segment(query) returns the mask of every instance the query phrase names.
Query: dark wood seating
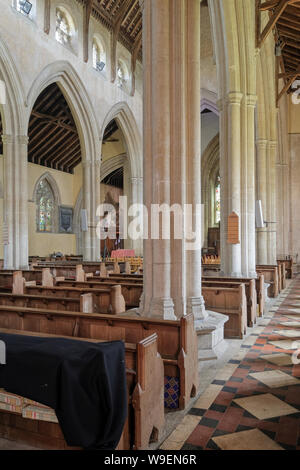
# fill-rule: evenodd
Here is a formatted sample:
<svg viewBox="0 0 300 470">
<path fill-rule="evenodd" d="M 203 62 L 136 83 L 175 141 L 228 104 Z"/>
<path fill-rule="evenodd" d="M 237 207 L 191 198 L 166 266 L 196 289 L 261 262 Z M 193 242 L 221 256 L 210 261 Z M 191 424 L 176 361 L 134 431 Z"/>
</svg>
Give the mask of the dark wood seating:
<svg viewBox="0 0 300 470">
<path fill-rule="evenodd" d="M 287 279 L 293 279 L 294 275 L 294 267 L 293 260 L 291 257 L 288 259 L 280 259 L 276 261 L 279 262 L 280 262 L 285 264 L 286 276 Z"/>
<path fill-rule="evenodd" d="M 125 344 L 125 358 L 128 398 L 128 416 L 119 445 L 117 450 L 127 450 L 132 448 L 138 450 L 147 449 L 151 440 L 157 439 L 164 425 L 164 404 L 163 400 L 164 382 L 163 362 L 157 350 L 157 334 L 152 334 L 135 344 Z M 0 436 L 15 440 L 20 440 L 31 445 L 45 448 L 68 449 L 62 433 L 59 424 L 33 420 L 25 418 L 15 413 L 7 412 L 0 410 Z M 20 324 L 20 328 L 1 328 L 0 332 L 5 333 L 44 337 L 69 337 L 69 335 L 56 335 L 28 330 Z M 97 339 L 88 339 L 72 337 L 72 339 L 78 339 L 93 342 L 102 342 Z M 115 339 L 123 339 L 116 336 Z"/>
<path fill-rule="evenodd" d="M 234 288 L 220 287 L 202 287 L 202 293 L 206 307 L 206 309 L 225 314 L 229 316 L 229 320 L 224 324 L 224 334 L 225 338 L 237 338 L 242 339 L 246 333 L 247 327 L 247 303 L 244 284 L 240 284 L 239 286 Z"/>
<path fill-rule="evenodd" d="M 235 282 L 242 284 L 243 283 L 247 285 L 251 280 L 255 280 L 256 295 L 256 299 L 258 307 L 259 316 L 263 316 L 264 312 L 265 305 L 264 284 L 264 275 L 259 273 L 257 279 L 247 278 L 235 278 L 215 276 L 204 276 L 202 281 L 209 281 L 226 282 L 230 283 Z M 252 298 L 251 290 L 246 289 L 247 303 L 247 307 L 249 312 L 249 307 L 253 304 L 255 295 Z"/>
<path fill-rule="evenodd" d="M 143 290 L 143 283 L 132 283 L 124 282 L 116 281 L 108 279 L 100 279 L 96 281 L 91 278 L 84 282 L 79 282 L 67 280 L 63 281 L 59 281 L 55 284 L 58 286 L 67 287 L 74 287 L 94 289 L 98 289 L 102 287 L 107 288 L 115 286 L 117 282 L 117 284 L 121 286 L 121 291 L 125 301 L 127 309 L 131 308 L 135 308 L 139 306 L 140 298 L 142 294 Z"/>
<path fill-rule="evenodd" d="M 174 377 L 179 379 L 179 408 L 184 409 L 189 402 L 191 396 L 195 396 L 198 386 L 198 356 L 197 337 L 195 332 L 193 315 L 189 315 L 178 321 L 155 320 L 150 318 L 117 316 L 90 314 L 76 312 L 49 310 L 8 306 L 0 306 L 0 328 L 10 328 L 33 331 L 38 333 L 57 334 L 72 337 L 106 340 L 110 341 L 120 339 L 130 343 L 137 343 L 151 334 L 156 333 L 158 337 L 158 351 L 162 356 L 164 364 L 165 377 Z"/>
<path fill-rule="evenodd" d="M 245 291 L 247 302 L 247 323 L 248 327 L 253 327 L 257 322 L 257 301 L 256 284 L 254 279 L 243 280 L 243 284 L 245 285 Z M 202 278 L 202 287 L 209 287 L 218 288 L 218 287 L 237 288 L 241 283 L 240 281 L 234 282 L 234 280 L 228 281 L 224 281 L 220 278 L 219 280 L 211 280 L 208 278 Z"/>
<path fill-rule="evenodd" d="M 270 286 L 268 290 L 268 294 L 269 296 L 274 298 L 278 296 L 280 291 L 279 282 L 278 268 L 277 264 L 272 266 L 257 266 L 257 273 L 263 274 L 264 276 L 264 282 L 270 284 Z"/>
</svg>

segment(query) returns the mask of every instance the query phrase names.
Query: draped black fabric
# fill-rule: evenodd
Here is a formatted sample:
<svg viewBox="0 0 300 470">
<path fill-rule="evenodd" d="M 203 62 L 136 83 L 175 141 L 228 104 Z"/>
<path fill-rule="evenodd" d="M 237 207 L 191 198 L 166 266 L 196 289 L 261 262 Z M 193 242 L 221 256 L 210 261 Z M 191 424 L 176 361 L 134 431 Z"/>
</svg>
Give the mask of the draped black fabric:
<svg viewBox="0 0 300 470">
<path fill-rule="evenodd" d="M 123 342 L 117 341 L 97 344 L 81 341 L 58 338 L 44 338 L 0 333 L 0 339 L 6 343 L 6 365 L 0 365 L 0 387 L 7 391 L 36 401 L 54 409 L 68 445 L 82 447 L 86 449 L 115 449 L 120 439 L 127 416 L 127 397 L 125 355 L 125 346 Z"/>
</svg>

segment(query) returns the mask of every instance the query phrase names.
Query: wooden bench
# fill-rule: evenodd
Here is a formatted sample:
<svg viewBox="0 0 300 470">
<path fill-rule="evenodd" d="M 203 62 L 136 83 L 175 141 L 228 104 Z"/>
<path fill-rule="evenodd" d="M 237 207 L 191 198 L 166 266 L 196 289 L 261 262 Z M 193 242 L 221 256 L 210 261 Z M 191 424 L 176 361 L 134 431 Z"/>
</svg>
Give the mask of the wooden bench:
<svg viewBox="0 0 300 470">
<path fill-rule="evenodd" d="M 247 329 L 247 303 L 244 284 L 240 284 L 237 288 L 217 287 L 219 288 L 204 287 L 202 289 L 202 293 L 205 303 L 206 309 L 225 314 L 229 316 L 229 320 L 224 324 L 224 338 L 236 338 L 243 339 Z"/>
<path fill-rule="evenodd" d="M 59 297 L 67 299 L 71 298 L 76 299 L 81 299 L 81 311 L 88 312 L 116 314 L 124 313 L 126 309 L 124 297 L 122 295 L 121 290 L 121 286 L 117 285 L 104 287 L 98 289 L 94 289 L 87 286 L 87 288 L 62 288 L 53 285 L 53 279 L 48 270 L 44 270 L 43 275 L 43 286 L 37 286 L 35 281 L 25 282 L 21 271 L 14 272 L 13 277 L 12 294 L 19 295 L 29 295 L 51 297 L 49 298 Z"/>
<path fill-rule="evenodd" d="M 195 396 L 198 388 L 198 348 L 197 337 L 194 327 L 194 319 L 193 315 L 184 316 L 180 321 L 169 321 L 138 317 L 115 316 L 64 311 L 42 310 L 31 308 L 7 306 L 0 306 L 0 328 L 10 328 L 75 337 L 113 341 L 112 340 L 121 339 L 129 343 L 137 343 L 148 336 L 155 333 L 158 337 L 158 351 L 162 356 L 164 364 L 164 376 L 177 384 L 179 389 L 178 396 L 178 405 L 180 409 L 186 408 L 191 397 Z"/>
<path fill-rule="evenodd" d="M 257 322 L 257 301 L 256 284 L 254 279 L 245 279 L 243 283 L 245 286 L 245 291 L 247 302 L 247 323 L 248 327 L 253 327 Z M 209 278 L 202 278 L 202 287 L 211 287 L 216 288 L 220 287 L 233 288 L 238 288 L 241 282 L 228 281 L 220 279 L 218 281 L 214 280 L 209 280 Z"/>
<path fill-rule="evenodd" d="M 140 298 L 142 294 L 143 290 L 143 283 L 136 283 L 118 282 L 117 284 L 121 286 L 121 291 L 125 301 L 127 309 L 131 308 L 135 308 L 139 306 Z M 99 289 L 102 287 L 106 288 L 110 288 L 116 285 L 116 281 L 108 279 L 103 279 L 95 281 L 91 278 L 84 282 L 79 282 L 67 280 L 63 281 L 59 281 L 55 284 L 58 286 L 67 287 L 74 287 L 94 289 Z"/>
<path fill-rule="evenodd" d="M 276 261 L 279 262 L 280 262 L 285 264 L 286 274 L 286 278 L 289 279 L 293 279 L 294 275 L 294 270 L 293 259 L 291 258 L 287 259 L 280 259 Z"/>
<path fill-rule="evenodd" d="M 163 362 L 157 350 L 157 334 L 152 334 L 135 344 L 125 344 L 125 359 L 128 399 L 128 416 L 119 445 L 117 450 L 127 450 L 132 448 L 138 450 L 147 449 L 150 441 L 157 440 L 164 425 L 164 413 L 163 394 L 164 390 L 163 367 Z M 68 448 L 60 428 L 59 424 L 32 420 L 13 413 L 5 412 L 0 410 L 0 435 L 8 439 L 19 440 L 33 446 L 61 449 Z M 1 333 L 21 334 L 42 337 L 68 337 L 68 335 L 56 335 L 28 330 L 22 328 L 0 328 Z M 93 342 L 102 342 L 98 340 L 71 337 L 72 339 Z"/>
<path fill-rule="evenodd" d="M 284 290 L 286 287 L 286 267 L 284 261 L 282 261 L 278 260 L 277 262 L 279 270 L 280 276 L 280 284 L 281 290 Z"/>
<path fill-rule="evenodd" d="M 251 278 L 237 278 L 214 276 L 203 276 L 201 280 L 209 282 L 214 281 L 219 282 L 238 283 L 248 285 L 249 281 L 254 280 L 255 284 L 256 292 L 256 299 L 258 307 L 259 316 L 263 316 L 265 307 L 264 274 L 259 274 L 257 279 Z M 253 304 L 254 299 L 250 293 L 250 289 L 249 291 L 246 287 L 247 306 L 248 312 L 252 301 Z M 248 300 L 251 299 L 250 303 Z"/>
<path fill-rule="evenodd" d="M 265 275 L 264 276 L 264 282 L 270 284 L 270 286 L 268 290 L 268 294 L 269 296 L 274 298 L 278 296 L 279 294 L 279 281 L 278 270 L 278 266 L 272 265 L 274 266 L 257 266 L 257 273 Z"/>
</svg>

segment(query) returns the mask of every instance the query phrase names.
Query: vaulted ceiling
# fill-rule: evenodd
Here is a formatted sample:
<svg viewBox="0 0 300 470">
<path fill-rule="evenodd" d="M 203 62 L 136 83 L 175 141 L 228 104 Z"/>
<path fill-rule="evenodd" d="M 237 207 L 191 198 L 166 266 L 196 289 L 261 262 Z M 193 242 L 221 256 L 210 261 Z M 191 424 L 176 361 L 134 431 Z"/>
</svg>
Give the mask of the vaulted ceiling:
<svg viewBox="0 0 300 470">
<path fill-rule="evenodd" d="M 118 30 L 118 40 L 131 52 L 137 47 L 141 50 L 142 20 L 142 14 L 139 2 L 139 0 L 92 0 L 92 6 L 91 15 L 111 31 L 115 31 Z M 76 0 L 83 5 L 88 5 L 91 0 Z"/>
<path fill-rule="evenodd" d="M 293 84 L 297 77 L 300 77 L 300 0 L 277 0 L 267 1 L 257 0 L 257 24 L 258 28 L 257 35 L 257 44 L 260 48 L 267 37 L 272 30 L 278 47 L 278 58 L 277 79 L 284 79 L 284 85 L 282 89 L 278 94 L 278 100 L 286 92 L 293 92 Z M 269 18 L 268 24 L 263 28 L 261 28 L 261 12 L 269 12 Z"/>
<path fill-rule="evenodd" d="M 36 164 L 66 172 L 72 173 L 75 166 L 79 164 L 81 160 L 81 149 L 79 137 L 71 111 L 59 87 L 54 83 L 46 88 L 39 96 L 33 108 L 30 118 L 28 132 L 29 139 L 28 150 L 28 161 Z"/>
</svg>

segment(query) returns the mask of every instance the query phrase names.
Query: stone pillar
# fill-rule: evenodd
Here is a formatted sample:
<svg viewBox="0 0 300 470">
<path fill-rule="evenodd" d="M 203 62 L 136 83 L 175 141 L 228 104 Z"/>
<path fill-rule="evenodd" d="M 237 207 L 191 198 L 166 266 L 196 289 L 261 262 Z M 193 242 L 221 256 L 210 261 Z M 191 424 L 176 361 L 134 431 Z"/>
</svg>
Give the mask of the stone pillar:
<svg viewBox="0 0 300 470">
<path fill-rule="evenodd" d="M 4 236 L 4 267 L 7 269 L 28 269 L 28 190 L 27 167 L 27 156 L 28 136 L 16 136 L 2 135 L 3 144 L 4 164 Z"/>
<path fill-rule="evenodd" d="M 215 360 L 224 348 L 224 324 L 229 317 L 212 312 L 206 312 L 201 292 L 201 131 L 200 70 L 200 0 L 191 0 L 184 2 L 180 0 L 144 0 L 143 5 L 144 110 L 144 203 L 150 215 L 154 204 L 160 205 L 168 205 L 172 210 L 170 237 L 165 240 L 160 231 L 158 240 L 151 236 L 153 225 L 153 217 L 148 219 L 148 230 L 149 238 L 144 241 L 144 292 L 141 300 L 140 313 L 144 316 L 166 319 L 178 319 L 193 312 L 198 339 L 199 360 Z M 187 204 L 191 210 L 191 217 L 188 217 Z M 191 230 L 199 236 L 192 237 Z"/>
<path fill-rule="evenodd" d="M 222 215 L 221 226 L 221 246 L 222 250 L 221 254 L 222 262 L 221 270 L 223 275 L 234 277 L 239 277 L 242 275 L 241 252 L 241 244 L 233 245 L 229 245 L 227 241 L 228 217 L 233 211 L 237 213 L 240 218 L 240 237 L 242 242 L 241 225 L 241 126 L 241 102 L 243 95 L 237 92 L 231 92 L 221 107 L 221 111 L 220 115 L 221 121 L 221 133 L 220 166 L 222 193 L 221 194 L 221 211 Z"/>
<path fill-rule="evenodd" d="M 143 178 L 137 177 L 131 177 L 130 180 L 131 193 L 131 197 L 127 199 L 130 204 L 143 204 Z M 135 250 L 135 255 L 138 256 L 142 256 L 143 254 L 143 241 L 141 238 L 137 240 L 131 240 L 130 243 L 130 247 L 131 249 Z"/>
<path fill-rule="evenodd" d="M 170 4 L 169 0 L 164 1 L 158 0 L 145 0 L 142 5 L 143 11 L 143 50 L 144 74 L 144 202 L 148 210 L 148 214 L 151 215 L 151 204 L 170 204 L 170 188 L 171 184 L 170 165 L 170 143 L 171 127 L 170 104 L 170 43 L 171 25 Z M 141 307 L 143 315 L 166 319 L 176 319 L 173 300 L 171 296 L 171 240 L 154 240 L 150 239 L 152 226 L 149 222 L 149 238 L 144 243 L 144 292 Z M 174 0 L 173 5 L 178 3 Z"/>
<path fill-rule="evenodd" d="M 28 136 L 17 136 L 17 142 L 18 152 L 17 152 L 19 164 L 19 208 L 18 206 L 19 214 L 19 269 L 28 269 L 28 258 L 29 254 L 28 243 L 28 171 L 27 167 L 28 163 Z"/>
<path fill-rule="evenodd" d="M 97 226 L 97 208 L 100 203 L 100 161 L 91 161 L 87 160 L 82 162 L 83 172 L 83 203 L 82 208 L 87 210 L 88 222 L 88 231 L 83 233 L 83 256 L 85 261 L 96 261 L 100 259 L 100 241 L 97 236 L 96 230 Z"/>
<path fill-rule="evenodd" d="M 268 145 L 268 182 L 267 186 L 268 194 L 268 215 L 269 219 L 267 220 L 269 223 L 267 231 L 268 247 L 268 265 L 277 265 L 277 245 L 276 240 L 277 224 L 276 195 L 277 188 L 276 187 L 276 172 L 277 152 L 278 146 L 276 141 L 271 141 Z"/>
<path fill-rule="evenodd" d="M 256 144 L 256 151 L 257 159 L 256 157 L 257 177 L 257 199 L 262 201 L 262 208 L 264 220 L 266 220 L 267 210 L 267 148 L 268 144 L 267 140 L 258 140 Z M 257 229 L 257 265 L 266 265 L 268 262 L 268 250 L 267 227 Z"/>
<path fill-rule="evenodd" d="M 14 167 L 13 148 L 13 137 L 9 135 L 2 135 L 4 162 L 4 195 L 3 214 L 4 218 L 3 222 L 4 236 L 4 269 L 12 269 L 16 268 L 15 261 L 15 244 L 14 221 L 14 176 L 13 171 Z"/>
<path fill-rule="evenodd" d="M 246 188 L 243 194 L 244 201 L 246 200 L 247 209 L 243 219 L 248 223 L 244 225 L 247 235 L 247 265 L 242 266 L 242 272 L 251 277 L 256 277 L 256 240 L 255 205 L 255 111 L 257 100 L 257 96 L 253 95 L 247 95 L 246 100 L 246 118 L 247 166 L 246 180 L 242 183 L 242 187 Z M 242 248 L 242 264 L 245 258 L 244 254 L 246 250 Z"/>
</svg>

